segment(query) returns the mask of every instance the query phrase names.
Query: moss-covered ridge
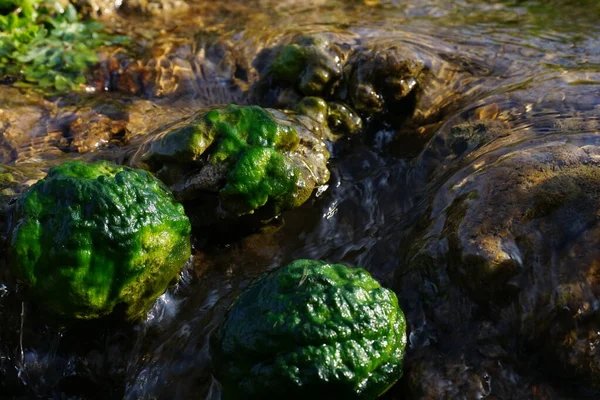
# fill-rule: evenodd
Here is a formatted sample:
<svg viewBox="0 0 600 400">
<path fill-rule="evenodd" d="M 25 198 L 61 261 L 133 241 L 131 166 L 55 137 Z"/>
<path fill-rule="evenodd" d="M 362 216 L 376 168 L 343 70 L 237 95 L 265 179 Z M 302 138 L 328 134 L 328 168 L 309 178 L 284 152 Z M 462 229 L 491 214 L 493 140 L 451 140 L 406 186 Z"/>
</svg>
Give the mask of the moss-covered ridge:
<svg viewBox="0 0 600 400">
<path fill-rule="evenodd" d="M 401 377 L 404 351 L 406 344 L 405 319 L 394 293 L 382 287 L 363 268 L 350 268 L 343 265 L 310 260 L 297 260 L 286 266 L 268 274 L 253 283 L 235 302 L 211 340 L 211 354 L 215 375 L 223 385 L 224 399 L 239 399 L 314 398 L 375 399 Z"/>
<path fill-rule="evenodd" d="M 90 319 L 109 314 L 119 305 L 129 319 L 140 316 L 178 275 L 179 271 L 190 256 L 190 224 L 181 205 L 175 202 L 168 190 L 148 172 L 101 162 L 91 164 L 68 162 L 51 169 L 46 177 L 35 184 L 17 200 L 15 212 L 15 225 L 10 238 L 10 262 L 16 275 L 28 286 L 30 294 L 45 309 L 53 314 L 68 318 Z"/>
</svg>

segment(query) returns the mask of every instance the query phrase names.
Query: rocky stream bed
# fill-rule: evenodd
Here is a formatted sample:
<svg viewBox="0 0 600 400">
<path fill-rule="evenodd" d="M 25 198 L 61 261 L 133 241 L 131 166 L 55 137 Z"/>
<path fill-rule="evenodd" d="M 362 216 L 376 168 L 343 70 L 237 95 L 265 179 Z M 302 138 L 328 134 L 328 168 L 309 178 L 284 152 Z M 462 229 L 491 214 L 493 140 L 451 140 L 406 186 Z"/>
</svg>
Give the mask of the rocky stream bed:
<svg viewBox="0 0 600 400">
<path fill-rule="evenodd" d="M 0 399 L 221 399 L 220 387 L 211 374 L 208 340 L 230 304 L 256 276 L 297 259 L 307 258 L 364 267 L 384 286 L 393 289 L 406 316 L 408 336 L 403 378 L 382 399 L 579 399 L 600 397 L 600 4 L 593 0 L 423 0 L 197 1 L 187 0 L 74 0 L 79 13 L 103 22 L 109 33 L 129 37 L 128 43 L 103 46 L 81 89 L 55 95 L 0 79 L 0 183 L 2 240 L 7 238 L 11 201 L 44 175 L 49 168 L 69 160 L 106 160 L 156 171 L 191 214 L 193 251 L 179 282 L 158 299 L 144 319 L 128 324 L 112 318 L 58 326 L 49 320 L 10 283 L 5 258 L 0 254 Z M 223 110 L 227 104 L 256 105 L 267 109 L 280 124 L 296 128 L 300 142 L 280 145 L 299 170 L 300 204 L 281 202 L 255 213 L 214 194 L 222 173 L 217 167 L 189 161 L 178 148 L 156 145 L 167 134 L 195 123 L 209 110 Z"/>
</svg>

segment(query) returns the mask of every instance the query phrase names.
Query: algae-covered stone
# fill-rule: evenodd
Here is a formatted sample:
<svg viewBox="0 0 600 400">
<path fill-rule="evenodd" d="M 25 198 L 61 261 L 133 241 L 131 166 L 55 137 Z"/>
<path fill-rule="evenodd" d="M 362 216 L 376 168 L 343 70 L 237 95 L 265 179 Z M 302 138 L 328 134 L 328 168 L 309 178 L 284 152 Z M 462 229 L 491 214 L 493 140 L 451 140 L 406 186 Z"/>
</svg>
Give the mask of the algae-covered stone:
<svg viewBox="0 0 600 400">
<path fill-rule="evenodd" d="M 126 317 L 132 319 L 141 315 L 178 275 L 179 271 L 190 256 L 190 224 L 181 205 L 174 200 L 168 189 L 149 173 L 103 162 L 88 164 L 77 162 L 68 162 L 50 169 L 46 177 L 35 184 L 17 200 L 14 213 L 15 226 L 11 234 L 9 247 L 11 265 L 17 277 L 28 286 L 30 295 L 50 313 L 67 318 L 89 319 L 107 315 L 120 305 Z"/>
<path fill-rule="evenodd" d="M 329 89 L 331 84 L 340 78 L 343 66 L 344 52 L 338 45 L 332 43 L 327 34 L 315 35 L 300 35 L 294 39 L 293 43 L 283 47 L 273 60 L 270 70 L 276 79 L 292 84 L 297 85 L 298 90 L 304 94 L 310 96 L 321 94 Z"/>
<path fill-rule="evenodd" d="M 335 100 L 342 100 L 351 106 L 364 117 L 391 111 L 396 113 L 400 111 L 409 112 L 405 99 L 415 94 L 423 84 L 430 64 L 427 55 L 412 46 L 395 42 L 391 44 L 384 43 L 377 45 L 364 43 L 360 44 L 349 35 L 322 32 L 297 36 L 289 45 L 283 46 L 274 58 L 269 71 L 277 81 L 294 85 L 303 95 L 324 97 L 326 101 Z"/>
<path fill-rule="evenodd" d="M 223 399 L 277 399 L 281 398 L 304 399 L 375 399 L 401 377 L 406 339 L 404 315 L 393 292 L 380 286 L 365 269 L 311 260 L 297 260 L 258 279 L 234 303 L 211 339 L 211 353 L 215 377 L 223 384 Z"/>
<path fill-rule="evenodd" d="M 327 127 L 332 133 L 348 135 L 354 135 L 361 131 L 363 123 L 361 118 L 348 106 L 339 102 L 329 102 L 317 97 L 308 96 L 303 98 L 295 107 L 295 111 L 311 118 L 320 124 Z M 330 138 L 335 140 L 335 137 Z"/>
<path fill-rule="evenodd" d="M 167 133 L 153 142 L 143 159 L 149 167 L 160 179 L 171 187 L 177 199 L 185 203 L 200 225 L 207 225 L 219 219 L 226 219 L 253 213 L 259 210 L 265 219 L 271 218 L 286 210 L 299 206 L 307 200 L 316 186 L 324 184 L 330 177 L 326 166 L 329 155 L 324 143 L 299 120 L 288 114 L 255 106 L 239 106 L 231 105 L 225 108 L 212 110 Z"/>
</svg>

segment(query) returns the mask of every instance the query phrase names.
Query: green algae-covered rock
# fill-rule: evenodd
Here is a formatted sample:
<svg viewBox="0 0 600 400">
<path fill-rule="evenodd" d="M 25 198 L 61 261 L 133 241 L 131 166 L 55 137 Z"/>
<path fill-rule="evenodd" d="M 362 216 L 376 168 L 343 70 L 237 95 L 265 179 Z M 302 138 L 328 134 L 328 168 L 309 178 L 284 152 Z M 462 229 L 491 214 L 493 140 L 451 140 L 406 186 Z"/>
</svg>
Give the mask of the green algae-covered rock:
<svg viewBox="0 0 600 400">
<path fill-rule="evenodd" d="M 363 124 L 362 120 L 351 108 L 344 104 L 339 102 L 328 102 L 318 97 L 306 96 L 295 106 L 295 110 L 300 114 L 305 115 L 319 123 L 328 127 L 333 134 L 354 135 L 358 133 L 362 130 Z M 330 139 L 334 140 L 337 139 L 334 135 Z"/>
<path fill-rule="evenodd" d="M 300 35 L 294 39 L 293 43 L 283 47 L 274 59 L 270 67 L 271 74 L 278 80 L 297 85 L 298 89 L 305 95 L 312 96 L 322 94 L 335 80 L 339 79 L 342 73 L 344 55 L 341 49 L 331 41 L 327 35 Z"/>
<path fill-rule="evenodd" d="M 118 305 L 122 307 L 126 317 L 132 319 L 144 313 L 147 309 L 175 278 L 190 255 L 190 224 L 181 205 L 175 202 L 167 188 L 149 173 L 103 162 L 88 164 L 77 162 L 68 162 L 51 169 L 46 177 L 35 184 L 17 200 L 15 211 L 15 225 L 10 238 L 9 250 L 11 263 L 15 275 L 29 287 L 29 293 L 50 313 L 67 318 L 89 319 L 107 315 Z"/>
<path fill-rule="evenodd" d="M 142 161 L 164 182 L 172 189 L 176 198 L 184 203 L 199 225 L 207 225 L 220 219 L 228 219 L 255 212 L 260 209 L 265 219 L 271 218 L 286 210 L 302 205 L 310 196 L 314 188 L 327 182 L 330 174 L 326 166 L 329 154 L 321 139 L 290 114 L 274 110 L 269 110 L 254 106 L 229 106 L 201 114 L 182 126 L 175 128 L 152 142 Z"/>
<path fill-rule="evenodd" d="M 401 377 L 406 339 L 404 315 L 393 292 L 382 287 L 363 268 L 350 268 L 343 265 L 310 260 L 297 260 L 258 279 L 235 301 L 211 339 L 210 347 L 215 376 L 223 385 L 223 399 L 376 399 Z"/>
</svg>

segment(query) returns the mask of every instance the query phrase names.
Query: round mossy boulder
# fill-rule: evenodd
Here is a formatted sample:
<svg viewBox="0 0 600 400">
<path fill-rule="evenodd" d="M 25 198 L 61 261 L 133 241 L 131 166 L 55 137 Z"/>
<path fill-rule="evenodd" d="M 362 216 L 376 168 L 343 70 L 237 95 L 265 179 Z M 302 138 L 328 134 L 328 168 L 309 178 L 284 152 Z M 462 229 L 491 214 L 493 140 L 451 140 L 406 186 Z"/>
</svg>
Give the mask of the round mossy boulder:
<svg viewBox="0 0 600 400">
<path fill-rule="evenodd" d="M 378 283 L 365 269 L 311 260 L 297 260 L 258 279 L 236 300 L 211 338 L 210 350 L 215 376 L 223 385 L 223 399 L 375 399 L 386 391 L 401 377 L 406 339 L 406 323 L 395 294 Z"/>
<path fill-rule="evenodd" d="M 104 316 L 111 313 L 118 306 L 128 319 L 133 319 L 143 314 L 177 276 L 190 255 L 190 224 L 182 206 L 175 201 L 167 188 L 148 172 L 102 162 L 90 164 L 79 162 L 68 162 L 50 169 L 46 177 L 35 184 L 17 200 L 14 213 L 14 227 L 10 235 L 9 258 L 14 273 L 28 288 L 28 292 L 41 306 L 52 314 L 67 318 L 88 319 Z"/>
</svg>

